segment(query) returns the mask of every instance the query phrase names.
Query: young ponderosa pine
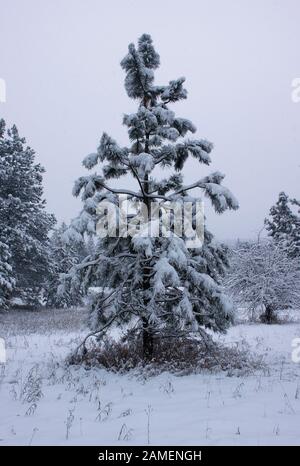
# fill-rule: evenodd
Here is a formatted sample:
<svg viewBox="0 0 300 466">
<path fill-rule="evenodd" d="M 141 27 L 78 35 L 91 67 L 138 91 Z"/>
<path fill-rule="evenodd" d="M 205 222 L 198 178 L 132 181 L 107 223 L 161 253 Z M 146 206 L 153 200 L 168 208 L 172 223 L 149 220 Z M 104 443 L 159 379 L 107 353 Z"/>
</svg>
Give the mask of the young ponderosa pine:
<svg viewBox="0 0 300 466">
<path fill-rule="evenodd" d="M 254 313 L 263 309 L 263 314 L 260 316 L 262 321 L 266 323 L 272 323 L 277 321 L 276 311 L 280 309 L 296 307 L 297 309 L 300 305 L 300 276 L 299 259 L 290 257 L 282 245 L 273 241 L 266 241 L 258 243 L 243 243 L 237 246 L 231 253 L 231 266 L 225 278 L 225 287 L 228 293 L 233 299 L 237 306 L 246 307 Z"/>
<path fill-rule="evenodd" d="M 277 203 L 270 209 L 270 218 L 265 220 L 265 224 L 269 235 L 277 244 L 281 244 L 286 250 L 291 257 L 300 257 L 300 215 L 293 211 L 292 206 L 299 206 L 298 201 L 290 199 L 284 192 L 280 192 Z"/>
<path fill-rule="evenodd" d="M 48 272 L 49 254 L 49 245 L 48 234 L 55 222 L 54 217 L 45 212 L 45 203 L 43 199 L 42 176 L 44 170 L 40 165 L 34 163 L 35 154 L 33 150 L 25 145 L 25 139 L 20 137 L 16 125 L 6 131 L 4 120 L 0 120 L 0 212 L 1 242 L 5 245 L 3 251 L 8 247 L 9 265 L 6 269 L 8 273 L 12 273 L 13 280 L 7 290 L 11 296 L 20 298 L 24 304 L 37 304 L 43 284 Z M 6 257 L 8 252 L 3 252 Z"/>
<path fill-rule="evenodd" d="M 92 306 L 98 325 L 109 326 L 112 322 L 121 325 L 127 322 L 135 322 L 135 328 L 142 336 L 144 360 L 152 359 L 156 339 L 185 335 L 191 331 L 206 337 L 205 327 L 224 332 L 231 320 L 231 305 L 223 294 L 218 282 L 226 266 L 226 255 L 224 247 L 218 245 L 206 229 L 203 248 L 189 250 L 184 239 L 171 232 L 169 237 L 151 237 L 145 233 L 147 226 L 155 226 L 149 209 L 143 227 L 131 237 L 107 237 L 99 240 L 95 254 L 88 258 L 73 271 L 78 276 L 85 287 L 98 286 L 103 290 L 95 299 Z M 190 185 L 184 185 L 181 172 L 187 159 L 190 155 L 200 164 L 210 165 L 213 146 L 208 140 L 184 138 L 189 133 L 196 133 L 196 128 L 192 122 L 184 118 L 177 117 L 169 107 L 187 96 L 183 78 L 176 79 L 165 86 L 154 85 L 154 71 L 160 65 L 160 58 L 153 46 L 151 36 L 144 34 L 138 39 L 138 47 L 130 43 L 128 53 L 120 64 L 126 73 L 125 86 L 128 96 L 137 101 L 137 113 L 124 115 L 123 124 L 127 127 L 130 143 L 128 147 L 121 147 L 106 132 L 102 135 L 97 152 L 86 157 L 82 164 L 90 170 L 100 165 L 103 173 L 95 173 L 79 178 L 74 188 L 74 196 L 81 194 L 84 206 L 81 216 L 72 225 L 73 235 L 83 234 L 87 231 L 94 233 L 99 217 L 96 212 L 98 204 L 104 199 L 119 206 L 119 194 L 126 195 L 138 209 L 141 204 L 161 206 L 171 200 L 183 204 L 196 198 L 191 196 L 190 191 L 198 188 L 209 198 L 218 213 L 238 208 L 237 202 L 229 190 L 221 185 L 224 175 L 217 172 L 199 179 Z M 113 188 L 108 180 L 119 178 L 125 175 L 131 175 L 138 189 Z M 160 180 L 154 177 L 154 168 L 166 169 L 170 176 Z"/>
</svg>

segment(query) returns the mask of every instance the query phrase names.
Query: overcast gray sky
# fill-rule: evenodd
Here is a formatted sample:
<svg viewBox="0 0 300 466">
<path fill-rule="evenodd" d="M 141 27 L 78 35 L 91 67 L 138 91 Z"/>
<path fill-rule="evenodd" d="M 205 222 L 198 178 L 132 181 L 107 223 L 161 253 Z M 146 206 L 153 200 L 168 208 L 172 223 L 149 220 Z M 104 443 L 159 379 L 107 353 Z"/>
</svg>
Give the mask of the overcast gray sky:
<svg viewBox="0 0 300 466">
<path fill-rule="evenodd" d="M 69 221 L 80 210 L 80 202 L 72 197 L 71 192 L 74 180 L 86 172 L 81 163 L 84 156 L 96 149 L 102 132 L 106 131 L 122 144 L 126 144 L 126 130 L 121 124 L 122 114 L 134 110 L 135 104 L 128 99 L 123 86 L 124 73 L 118 64 L 127 51 L 128 43 L 135 41 L 144 31 L 151 34 L 161 58 L 161 67 L 157 73 L 156 83 L 165 84 L 170 80 L 185 75 L 189 94 L 187 100 L 173 107 L 177 114 L 191 119 L 198 128 L 197 136 L 214 141 L 213 163 L 208 170 L 191 160 L 186 166 L 185 182 L 192 182 L 213 169 L 226 173 L 225 183 L 240 201 L 240 210 L 218 216 L 206 209 L 208 226 L 221 239 L 253 237 L 258 232 L 271 205 L 281 189 L 293 196 L 300 198 L 300 104 L 293 103 L 291 97 L 291 81 L 300 75 L 300 0 L 188 0 L 184 1 L 172 0 L 0 0 L 0 78 L 6 79 L 7 101 L 0 104 L 0 117 L 4 117 L 9 125 L 16 123 L 20 131 L 37 153 L 37 160 L 47 168 L 44 180 L 48 210 L 54 212 L 59 220 Z"/>
</svg>

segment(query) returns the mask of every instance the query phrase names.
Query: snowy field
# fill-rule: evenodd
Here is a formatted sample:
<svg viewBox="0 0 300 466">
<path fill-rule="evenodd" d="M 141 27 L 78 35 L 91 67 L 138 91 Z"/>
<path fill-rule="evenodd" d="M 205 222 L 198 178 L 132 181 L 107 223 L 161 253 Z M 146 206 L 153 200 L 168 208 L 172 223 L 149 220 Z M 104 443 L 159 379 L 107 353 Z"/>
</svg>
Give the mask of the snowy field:
<svg viewBox="0 0 300 466">
<path fill-rule="evenodd" d="M 140 444 L 167 445 L 300 445 L 300 365 L 291 361 L 292 338 L 300 337 L 300 320 L 295 312 L 295 321 L 271 326 L 243 323 L 231 328 L 227 335 L 219 338 L 231 345 L 248 348 L 264 360 L 265 368 L 251 374 L 206 373 L 179 377 L 165 373 L 148 379 L 131 375 L 116 375 L 101 369 L 86 370 L 82 368 L 64 366 L 64 359 L 80 340 L 87 330 L 84 325 L 85 311 L 49 311 L 38 314 L 23 311 L 0 316 L 0 337 L 5 338 L 8 358 L 6 365 L 0 364 L 0 445 L 136 445 Z"/>
</svg>

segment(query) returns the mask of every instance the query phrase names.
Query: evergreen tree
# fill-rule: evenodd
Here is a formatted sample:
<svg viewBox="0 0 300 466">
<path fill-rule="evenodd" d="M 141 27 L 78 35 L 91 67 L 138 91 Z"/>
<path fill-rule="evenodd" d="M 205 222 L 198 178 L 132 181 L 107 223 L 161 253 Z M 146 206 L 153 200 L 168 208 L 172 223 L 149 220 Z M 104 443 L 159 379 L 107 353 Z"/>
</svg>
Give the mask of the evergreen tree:
<svg viewBox="0 0 300 466">
<path fill-rule="evenodd" d="M 102 174 L 96 173 L 82 177 L 75 183 L 74 196 L 82 195 L 84 207 L 80 217 L 72 223 L 72 236 L 77 237 L 86 232 L 95 232 L 96 226 L 101 219 L 97 211 L 98 204 L 105 200 L 116 205 L 120 210 L 119 195 L 126 195 L 143 219 L 141 229 L 132 236 L 105 237 L 99 240 L 95 254 L 73 270 L 73 277 L 78 276 L 85 287 L 98 286 L 102 290 L 93 301 L 92 309 L 97 316 L 97 323 L 107 326 L 113 322 L 121 325 L 136 318 L 136 328 L 142 336 L 144 359 L 152 359 L 155 339 L 171 336 L 180 336 L 195 332 L 207 338 L 202 326 L 218 331 L 225 331 L 231 320 L 231 307 L 224 295 L 219 284 L 219 278 L 226 266 L 226 249 L 215 242 L 211 233 L 206 230 L 203 248 L 188 249 L 186 238 L 170 232 L 169 237 L 152 237 L 144 233 L 149 226 L 155 228 L 156 219 L 151 214 L 153 205 L 163 209 L 166 204 L 174 201 L 182 205 L 197 198 L 191 196 L 190 191 L 199 188 L 210 199 L 217 213 L 221 213 L 228 209 L 237 209 L 237 202 L 228 189 L 222 186 L 224 176 L 218 171 L 202 178 L 190 185 L 184 185 L 181 172 L 190 154 L 201 164 L 209 165 L 211 161 L 210 154 L 214 146 L 205 139 L 192 140 L 184 138 L 189 133 L 195 133 L 196 129 L 190 120 L 177 117 L 168 106 L 188 97 L 184 84 L 184 77 L 171 81 L 165 86 L 155 86 L 154 81 L 154 71 L 160 65 L 160 58 L 153 46 L 151 37 L 145 33 L 139 38 L 137 47 L 130 43 L 128 53 L 120 64 L 126 73 L 125 88 L 129 97 L 137 100 L 138 106 L 136 113 L 125 115 L 122 121 L 128 130 L 130 147 L 121 147 L 107 134 L 103 132 L 97 152 L 87 156 L 82 164 L 88 169 L 92 169 L 98 165 L 102 166 Z M 125 175 L 131 175 L 138 188 L 134 190 L 110 187 L 109 180 Z M 160 180 L 156 179 L 153 172 L 156 167 L 171 172 L 168 177 Z M 142 207 L 147 206 L 145 214 Z"/>
<path fill-rule="evenodd" d="M 48 272 L 49 252 L 49 245 L 48 234 L 55 222 L 54 216 L 46 213 L 43 197 L 42 176 L 44 170 L 39 164 L 35 164 L 35 152 L 26 145 L 25 139 L 20 137 L 16 125 L 6 131 L 4 119 L 0 121 L 0 219 L 2 242 L 8 247 L 13 275 L 16 281 L 13 295 L 21 298 L 24 304 L 35 305 L 39 302 L 40 295 L 43 284 Z"/>
<path fill-rule="evenodd" d="M 291 199 L 291 204 L 296 207 L 297 213 L 294 218 L 295 218 L 294 225 L 291 242 L 292 244 L 292 249 L 291 254 L 295 257 L 300 257 L 300 201 L 296 199 Z"/>
<path fill-rule="evenodd" d="M 277 244 L 281 244 L 286 250 L 290 256 L 295 257 L 300 255 L 300 216 L 295 213 L 292 209 L 292 205 L 297 205 L 297 201 L 289 199 L 289 197 L 286 193 L 280 192 L 278 200 L 275 205 L 270 208 L 270 218 L 265 220 L 265 223 L 268 234 Z"/>
<path fill-rule="evenodd" d="M 50 241 L 50 257 L 51 257 L 49 278 L 45 286 L 45 302 L 46 306 L 56 308 L 65 308 L 82 304 L 82 300 L 83 296 L 81 291 L 80 286 L 74 286 L 70 289 L 65 289 L 64 284 L 65 275 L 77 264 L 79 264 L 87 255 L 87 246 L 83 243 L 75 242 L 67 238 L 66 232 L 68 228 L 66 224 L 62 222 L 62 225 L 53 232 Z"/>
<path fill-rule="evenodd" d="M 8 308 L 9 299 L 12 294 L 13 289 L 15 285 L 15 281 L 13 276 L 11 262 L 10 264 L 11 257 L 8 246 L 2 242 L 0 233 L 0 310 L 4 310 Z"/>
</svg>

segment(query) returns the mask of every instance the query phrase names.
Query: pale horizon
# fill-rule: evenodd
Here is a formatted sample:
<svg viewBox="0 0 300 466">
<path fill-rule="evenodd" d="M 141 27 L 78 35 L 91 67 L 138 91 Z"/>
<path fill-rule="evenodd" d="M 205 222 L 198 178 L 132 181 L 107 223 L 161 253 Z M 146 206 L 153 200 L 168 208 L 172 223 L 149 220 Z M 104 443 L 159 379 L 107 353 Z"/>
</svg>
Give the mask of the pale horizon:
<svg viewBox="0 0 300 466">
<path fill-rule="evenodd" d="M 192 1 L 186 2 L 184 10 L 178 0 L 159 3 L 159 10 L 150 8 L 145 18 L 145 2 L 132 0 L 107 2 L 69 0 L 46 2 L 31 0 L 25 2 L 0 0 L 2 21 L 0 33 L 2 46 L 0 66 L 0 77 L 6 82 L 6 102 L 0 102 L 0 117 L 5 119 L 8 125 L 16 124 L 21 134 L 36 152 L 36 160 L 45 167 L 44 185 L 48 211 L 54 213 L 60 223 L 76 217 L 81 208 L 81 202 L 73 197 L 71 193 L 74 181 L 88 172 L 81 164 L 87 154 L 96 150 L 101 134 L 105 131 L 123 145 L 127 143 L 126 130 L 122 125 L 122 114 L 135 110 L 136 104 L 127 97 L 124 87 L 124 74 L 119 63 L 126 53 L 128 44 L 135 41 L 144 32 L 151 34 L 161 58 L 161 66 L 156 75 L 156 83 L 166 84 L 169 80 L 185 76 L 189 99 L 171 107 L 178 115 L 191 119 L 197 128 L 196 137 L 206 138 L 214 143 L 211 166 L 207 168 L 189 160 L 184 171 L 186 184 L 195 181 L 211 171 L 218 170 L 226 174 L 224 183 L 240 201 L 239 211 L 215 215 L 205 200 L 208 227 L 219 240 L 243 239 L 256 237 L 270 208 L 277 200 L 280 191 L 299 198 L 300 165 L 299 160 L 300 130 L 300 104 L 292 102 L 292 80 L 300 76 L 300 67 L 297 46 L 300 40 L 299 20 L 300 4 L 296 1 L 227 1 Z"/>
</svg>

